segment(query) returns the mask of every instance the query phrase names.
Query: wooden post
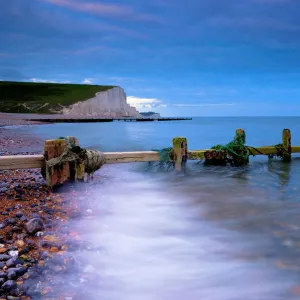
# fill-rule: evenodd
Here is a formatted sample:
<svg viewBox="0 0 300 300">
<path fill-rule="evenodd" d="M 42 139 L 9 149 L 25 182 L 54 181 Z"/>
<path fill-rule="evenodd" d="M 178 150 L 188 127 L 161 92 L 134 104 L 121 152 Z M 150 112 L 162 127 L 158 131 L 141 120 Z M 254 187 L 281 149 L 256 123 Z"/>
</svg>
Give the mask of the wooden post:
<svg viewBox="0 0 300 300">
<path fill-rule="evenodd" d="M 291 133 L 289 129 L 284 129 L 282 133 L 282 139 L 283 152 L 282 154 L 284 163 L 285 162 L 290 162 L 291 160 Z"/>
<path fill-rule="evenodd" d="M 187 159 L 187 139 L 182 137 L 177 137 L 173 139 L 173 156 L 175 167 L 175 168 L 177 171 L 181 171 L 184 169 Z"/>
<path fill-rule="evenodd" d="M 62 184 L 69 179 L 70 175 L 70 170 L 69 163 L 64 163 L 61 167 L 53 168 L 49 174 L 48 175 L 46 170 L 45 178 L 47 183 L 50 187 L 52 187 L 56 185 Z M 68 145 L 68 141 L 65 139 L 56 139 L 54 140 L 47 140 L 45 141 L 44 150 L 44 156 L 46 161 L 50 160 L 50 159 L 59 157 L 63 152 Z"/>
<path fill-rule="evenodd" d="M 247 143 L 246 142 L 246 135 L 244 130 L 242 129 L 236 129 L 236 134 L 235 139 L 238 140 L 238 139 L 242 141 L 243 144 Z"/>
<path fill-rule="evenodd" d="M 71 162 L 69 163 L 70 171 L 70 178 L 68 179 L 75 181 L 80 180 L 84 180 L 85 168 L 84 163 L 78 163 L 78 161 L 75 165 L 75 162 Z M 67 136 L 66 139 L 69 144 L 75 146 L 80 146 L 78 139 L 75 137 Z"/>
<path fill-rule="evenodd" d="M 247 152 L 245 151 L 239 151 L 239 149 L 236 149 L 236 153 L 237 153 L 243 156 L 244 157 L 234 157 L 233 162 L 235 166 L 241 166 L 248 165 L 249 163 L 249 157 L 245 156 L 247 155 Z M 242 129 L 236 129 L 235 141 L 244 145 L 246 142 L 246 134 L 244 130 Z"/>
</svg>

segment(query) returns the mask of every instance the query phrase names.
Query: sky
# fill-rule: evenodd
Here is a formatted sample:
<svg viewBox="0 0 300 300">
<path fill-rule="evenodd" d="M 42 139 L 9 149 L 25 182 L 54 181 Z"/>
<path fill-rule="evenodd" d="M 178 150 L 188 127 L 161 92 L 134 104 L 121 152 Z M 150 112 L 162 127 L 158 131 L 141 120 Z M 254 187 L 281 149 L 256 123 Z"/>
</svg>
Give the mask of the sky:
<svg viewBox="0 0 300 300">
<path fill-rule="evenodd" d="M 82 83 L 121 86 L 127 94 L 129 103 L 137 107 L 141 111 L 155 111 L 164 116 L 300 116 L 300 0 L 294 0 L 105 0 L 0 0 L 0 80 Z"/>
</svg>

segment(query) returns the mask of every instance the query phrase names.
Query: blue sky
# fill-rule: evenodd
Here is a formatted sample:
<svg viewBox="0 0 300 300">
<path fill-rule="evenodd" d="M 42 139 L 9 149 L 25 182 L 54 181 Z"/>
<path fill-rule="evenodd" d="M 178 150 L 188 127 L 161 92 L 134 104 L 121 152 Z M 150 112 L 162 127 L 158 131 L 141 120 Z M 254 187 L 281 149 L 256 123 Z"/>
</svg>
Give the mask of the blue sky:
<svg viewBox="0 0 300 300">
<path fill-rule="evenodd" d="M 237 116 L 300 115 L 300 0 L 113 0 L 109 1 L 91 0 L 0 0 L 0 80 L 52 81 L 61 82 L 107 84 L 118 85 L 124 88 L 129 102 L 137 106 L 140 111 L 154 110 L 165 116 Z"/>
</svg>

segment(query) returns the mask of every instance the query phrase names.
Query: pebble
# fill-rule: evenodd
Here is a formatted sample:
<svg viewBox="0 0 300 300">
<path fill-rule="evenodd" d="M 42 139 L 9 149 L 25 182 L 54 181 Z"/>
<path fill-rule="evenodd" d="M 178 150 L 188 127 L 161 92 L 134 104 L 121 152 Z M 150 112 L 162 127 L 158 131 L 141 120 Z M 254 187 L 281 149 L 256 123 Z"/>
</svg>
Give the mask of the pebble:
<svg viewBox="0 0 300 300">
<path fill-rule="evenodd" d="M 42 230 L 44 227 L 43 221 L 39 218 L 33 218 L 27 222 L 25 226 L 27 231 L 31 234 L 33 234 L 37 232 Z"/>
<path fill-rule="evenodd" d="M 0 261 L 6 261 L 10 259 L 11 257 L 11 256 L 4 254 L 0 254 Z"/>
<path fill-rule="evenodd" d="M 25 243 L 23 240 L 17 240 L 15 244 L 18 248 L 20 248 L 24 247 Z"/>
<path fill-rule="evenodd" d="M 8 279 L 16 279 L 16 278 L 25 274 L 27 270 L 27 268 L 23 267 L 19 267 L 17 268 L 12 268 L 8 269 L 7 274 Z"/>
<path fill-rule="evenodd" d="M 18 221 L 14 218 L 9 218 L 6 222 L 6 224 L 11 225 L 15 225 L 17 222 Z"/>
<path fill-rule="evenodd" d="M 19 252 L 15 250 L 11 250 L 13 251 L 9 251 L 8 254 L 13 257 L 20 255 L 19 254 Z"/>
<path fill-rule="evenodd" d="M 19 256 L 15 256 L 13 257 L 6 262 L 6 265 L 8 268 L 13 267 L 15 266 L 24 264 L 24 262 L 17 257 Z"/>
<path fill-rule="evenodd" d="M 20 211 L 16 213 L 16 217 L 19 218 L 21 218 L 23 215 L 24 214 Z"/>
<path fill-rule="evenodd" d="M 17 283 L 13 280 L 9 280 L 5 282 L 2 286 L 2 290 L 6 292 L 9 292 L 13 289 L 17 288 Z"/>
</svg>

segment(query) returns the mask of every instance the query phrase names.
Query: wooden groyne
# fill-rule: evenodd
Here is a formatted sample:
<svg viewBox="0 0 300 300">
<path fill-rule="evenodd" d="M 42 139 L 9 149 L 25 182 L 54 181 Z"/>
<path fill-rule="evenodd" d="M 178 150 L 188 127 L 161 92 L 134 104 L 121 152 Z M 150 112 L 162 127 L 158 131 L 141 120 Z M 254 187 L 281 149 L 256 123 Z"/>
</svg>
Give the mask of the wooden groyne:
<svg viewBox="0 0 300 300">
<path fill-rule="evenodd" d="M 192 118 L 35 118 L 31 119 L 27 119 L 30 121 L 33 121 L 49 123 L 92 123 L 111 122 L 117 121 L 134 122 L 140 122 L 167 121 L 177 121 L 192 120 Z"/>
<path fill-rule="evenodd" d="M 105 164 L 127 163 L 138 162 L 166 162 L 172 164 L 178 172 L 184 169 L 187 160 L 204 160 L 206 164 L 223 165 L 229 163 L 236 166 L 245 165 L 249 163 L 249 156 L 265 155 L 271 158 L 278 155 L 285 162 L 290 162 L 292 153 L 300 153 L 300 146 L 291 146 L 291 134 L 289 129 L 284 129 L 282 133 L 282 141 L 280 145 L 255 147 L 245 145 L 246 138 L 244 130 L 237 128 L 234 140 L 226 145 L 218 145 L 210 149 L 198 150 L 188 150 L 187 138 L 181 137 L 177 137 L 172 140 L 172 147 L 157 151 L 114 152 L 104 152 L 88 150 L 80 147 L 77 139 L 73 137 L 61 138 L 54 140 L 47 140 L 45 143 L 44 154 L 38 155 L 22 155 L 0 156 L 0 170 L 13 170 L 20 169 L 41 168 L 42 172 L 47 179 L 47 183 L 51 186 L 64 183 L 69 180 L 80 180 L 84 178 L 84 173 L 91 174 Z"/>
</svg>

